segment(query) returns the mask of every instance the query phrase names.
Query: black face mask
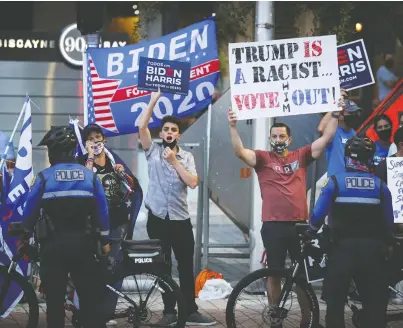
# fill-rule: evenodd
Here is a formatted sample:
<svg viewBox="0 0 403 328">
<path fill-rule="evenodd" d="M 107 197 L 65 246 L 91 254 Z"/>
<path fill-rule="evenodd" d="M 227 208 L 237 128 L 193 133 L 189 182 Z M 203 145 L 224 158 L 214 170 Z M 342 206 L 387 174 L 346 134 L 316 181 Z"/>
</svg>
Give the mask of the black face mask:
<svg viewBox="0 0 403 328">
<path fill-rule="evenodd" d="M 359 128 L 361 124 L 361 119 L 359 116 L 355 115 L 347 115 L 349 116 L 344 116 L 344 120 L 347 126 L 355 130 Z"/>
<path fill-rule="evenodd" d="M 169 147 L 171 150 L 175 148 L 177 144 L 177 139 L 174 140 L 170 142 L 165 141 L 167 140 L 163 140 L 163 146 L 164 148 Z"/>
<path fill-rule="evenodd" d="M 281 154 L 288 148 L 289 144 L 289 138 L 287 141 L 283 142 L 276 142 L 270 141 L 270 143 L 273 149 L 273 151 L 279 154 Z"/>
<path fill-rule="evenodd" d="M 386 130 L 376 131 L 376 132 L 380 139 L 380 140 L 385 141 L 389 141 L 392 133 L 392 129 L 384 129 Z"/>
<path fill-rule="evenodd" d="M 392 69 L 394 66 L 394 60 L 392 59 L 387 59 L 389 60 L 385 60 L 385 67 L 389 69 Z"/>
</svg>

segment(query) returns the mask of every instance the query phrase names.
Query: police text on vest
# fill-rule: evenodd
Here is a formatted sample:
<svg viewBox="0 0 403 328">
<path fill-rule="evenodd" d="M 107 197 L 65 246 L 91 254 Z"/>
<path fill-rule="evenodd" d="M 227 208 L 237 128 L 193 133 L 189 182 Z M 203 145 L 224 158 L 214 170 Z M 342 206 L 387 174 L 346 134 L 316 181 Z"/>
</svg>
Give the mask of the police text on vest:
<svg viewBox="0 0 403 328">
<path fill-rule="evenodd" d="M 371 190 L 375 189 L 375 181 L 373 178 L 365 177 L 346 177 L 345 180 L 345 184 L 346 188 L 353 189 L 358 189 Z"/>
<path fill-rule="evenodd" d="M 72 170 L 56 170 L 55 173 L 55 177 L 56 181 L 63 182 L 73 181 L 77 181 L 84 180 L 84 171 L 81 169 L 74 169 Z"/>
</svg>

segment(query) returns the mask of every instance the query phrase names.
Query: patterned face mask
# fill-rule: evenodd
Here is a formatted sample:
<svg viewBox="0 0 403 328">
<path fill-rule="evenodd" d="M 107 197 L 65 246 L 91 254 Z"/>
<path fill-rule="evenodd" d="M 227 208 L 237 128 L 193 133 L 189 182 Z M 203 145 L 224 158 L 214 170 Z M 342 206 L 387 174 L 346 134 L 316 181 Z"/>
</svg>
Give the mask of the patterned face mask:
<svg viewBox="0 0 403 328">
<path fill-rule="evenodd" d="M 288 147 L 289 145 L 289 139 L 288 139 L 284 142 L 275 142 L 270 140 L 270 143 L 274 151 L 279 154 L 283 153 Z"/>
<path fill-rule="evenodd" d="M 101 154 L 104 148 L 104 142 L 98 142 L 96 143 L 95 143 L 93 147 L 94 151 L 94 154 L 97 155 Z"/>
</svg>

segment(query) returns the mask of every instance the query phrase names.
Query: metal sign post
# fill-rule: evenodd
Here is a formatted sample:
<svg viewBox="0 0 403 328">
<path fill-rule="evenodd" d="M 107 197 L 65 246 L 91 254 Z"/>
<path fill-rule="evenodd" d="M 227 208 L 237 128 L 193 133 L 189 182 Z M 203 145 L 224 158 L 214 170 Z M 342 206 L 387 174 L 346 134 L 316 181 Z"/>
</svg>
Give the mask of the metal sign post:
<svg viewBox="0 0 403 328">
<path fill-rule="evenodd" d="M 254 271 L 263 267 L 261 263 L 262 254 L 264 249 L 260 233 L 261 225 L 261 216 L 262 206 L 261 193 L 258 180 L 256 174 L 253 175 L 252 190 L 252 197 L 251 222 L 249 235 L 250 239 L 250 272 Z M 273 39 L 274 35 L 274 1 L 257 1 L 256 4 L 255 31 L 255 41 L 268 41 Z M 268 141 L 270 128 L 273 120 L 261 118 L 253 120 L 253 149 L 260 149 L 264 150 L 269 149 L 269 145 Z"/>
</svg>

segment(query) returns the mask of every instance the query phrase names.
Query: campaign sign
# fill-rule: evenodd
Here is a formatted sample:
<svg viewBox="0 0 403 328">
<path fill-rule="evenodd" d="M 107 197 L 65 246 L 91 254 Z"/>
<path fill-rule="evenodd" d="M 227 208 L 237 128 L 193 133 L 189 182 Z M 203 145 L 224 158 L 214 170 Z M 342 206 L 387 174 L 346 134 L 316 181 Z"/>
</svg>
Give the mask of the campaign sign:
<svg viewBox="0 0 403 328">
<path fill-rule="evenodd" d="M 393 208 L 394 220 L 395 223 L 403 223 L 403 159 L 396 157 L 386 157 L 387 165 L 387 184 L 390 191 L 391 192 Z"/>
<path fill-rule="evenodd" d="M 346 90 L 351 90 L 369 85 L 375 83 L 371 67 L 368 58 L 363 39 L 361 39 L 338 46 L 337 50 L 338 54 L 339 76 L 341 89 L 342 88 Z"/>
<path fill-rule="evenodd" d="M 172 61 L 155 59 L 144 57 L 140 57 L 139 64 L 138 90 L 157 91 L 159 89 L 163 92 L 178 94 L 187 95 L 189 90 L 190 70 L 191 66 L 189 62 Z"/>
<path fill-rule="evenodd" d="M 232 110 L 236 113 L 238 120 L 253 119 L 264 117 L 275 117 L 333 111 L 338 111 L 337 104 L 340 94 L 337 59 L 337 44 L 335 35 L 243 43 L 229 43 L 229 60 Z"/>
<path fill-rule="evenodd" d="M 187 94 L 169 93 L 163 93 L 154 108 L 149 127 L 154 128 L 160 127 L 164 116 L 169 115 L 180 117 L 190 116 L 196 112 L 206 108 L 211 104 L 214 91 L 219 77 L 220 69 L 217 47 L 215 22 L 213 18 L 208 18 L 185 28 L 158 38 L 116 48 L 88 48 L 86 52 L 86 60 L 84 64 L 84 81 L 85 123 L 95 123 L 101 126 L 107 137 L 133 133 L 137 133 L 139 121 L 142 113 L 148 106 L 152 92 L 138 89 L 139 80 L 139 62 L 141 57 L 153 58 L 171 61 L 190 63 L 190 79 Z"/>
</svg>

